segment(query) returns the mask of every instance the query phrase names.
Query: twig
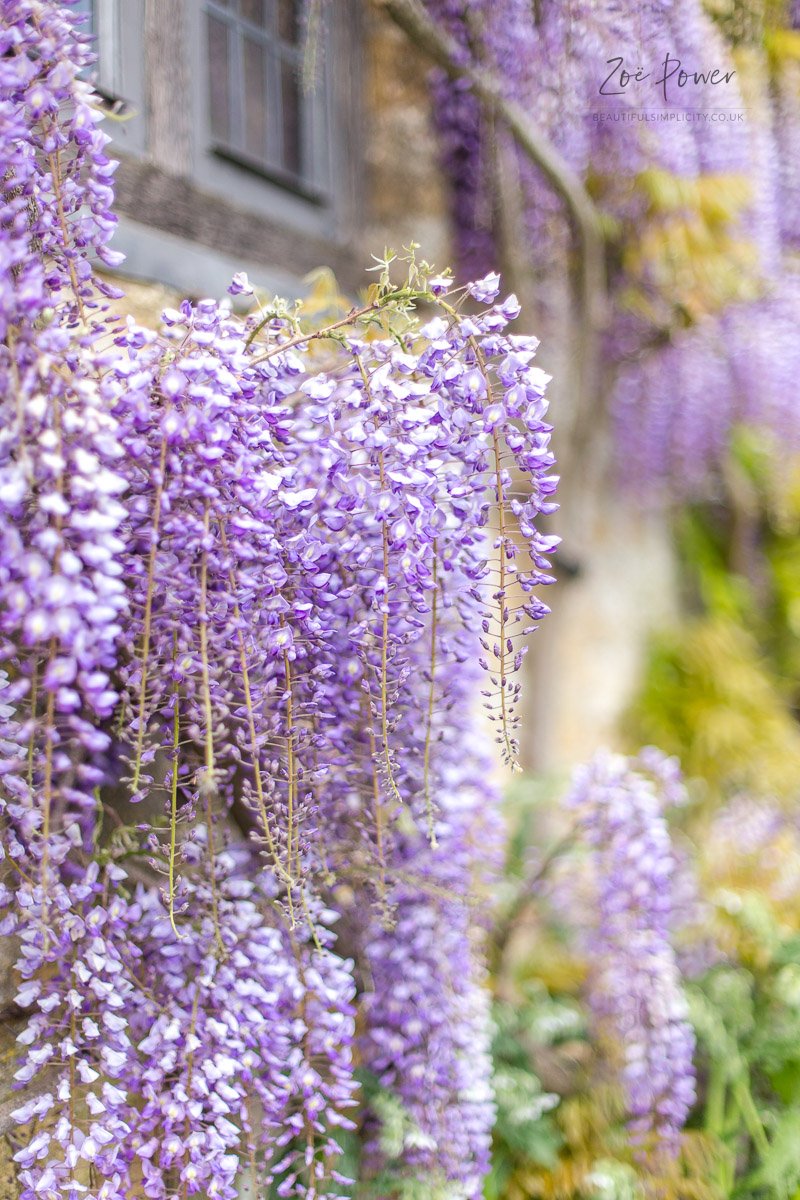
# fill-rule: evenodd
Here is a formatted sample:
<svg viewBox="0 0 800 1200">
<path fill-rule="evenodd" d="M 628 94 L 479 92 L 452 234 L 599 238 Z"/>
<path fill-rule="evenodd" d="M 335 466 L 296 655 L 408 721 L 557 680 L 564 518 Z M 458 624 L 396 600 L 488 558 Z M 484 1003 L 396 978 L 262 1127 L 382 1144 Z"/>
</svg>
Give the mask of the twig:
<svg viewBox="0 0 800 1200">
<path fill-rule="evenodd" d="M 579 177 L 558 151 L 540 132 L 522 108 L 504 96 L 501 81 L 491 72 L 466 60 L 463 48 L 428 16 L 419 0 L 381 0 L 384 10 L 406 35 L 452 77 L 466 79 L 475 94 L 494 118 L 505 125 L 526 157 L 535 164 L 565 205 L 576 235 L 580 254 L 579 266 L 577 350 L 575 355 L 576 401 L 573 417 L 572 441 L 582 440 L 586 432 L 583 418 L 587 417 L 598 382 L 599 334 L 606 320 L 606 281 L 604 233 L 600 214 Z"/>
<path fill-rule="evenodd" d="M 555 860 L 572 847 L 577 831 L 577 826 L 573 826 L 549 848 L 535 868 L 520 884 L 510 907 L 496 931 L 494 939 L 494 952 L 495 962 L 499 965 L 503 960 L 507 946 L 517 923 L 535 898 L 536 887 L 548 873 Z"/>
</svg>

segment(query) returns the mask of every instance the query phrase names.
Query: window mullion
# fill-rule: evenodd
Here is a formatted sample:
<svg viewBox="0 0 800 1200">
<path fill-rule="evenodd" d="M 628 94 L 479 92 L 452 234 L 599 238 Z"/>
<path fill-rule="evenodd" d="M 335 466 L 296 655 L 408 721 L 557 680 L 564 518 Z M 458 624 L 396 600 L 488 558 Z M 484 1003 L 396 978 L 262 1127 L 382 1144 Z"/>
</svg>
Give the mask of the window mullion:
<svg viewBox="0 0 800 1200">
<path fill-rule="evenodd" d="M 243 42 L 240 20 L 233 16 L 229 21 L 230 34 L 228 46 L 229 58 L 229 100 L 231 107 L 231 140 L 233 147 L 241 152 L 245 152 L 246 144 L 245 121 L 245 88 Z"/>
<path fill-rule="evenodd" d="M 267 110 L 267 160 L 273 168 L 282 169 L 284 164 L 283 143 L 283 107 L 281 89 L 281 62 L 274 42 L 271 38 L 267 44 L 265 57 Z"/>
</svg>

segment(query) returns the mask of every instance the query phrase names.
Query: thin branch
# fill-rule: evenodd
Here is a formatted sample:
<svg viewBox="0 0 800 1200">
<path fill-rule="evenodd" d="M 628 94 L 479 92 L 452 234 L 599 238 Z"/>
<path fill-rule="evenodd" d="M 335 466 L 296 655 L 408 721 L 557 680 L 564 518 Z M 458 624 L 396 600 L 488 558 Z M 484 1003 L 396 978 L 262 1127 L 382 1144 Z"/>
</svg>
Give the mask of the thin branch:
<svg viewBox="0 0 800 1200">
<path fill-rule="evenodd" d="M 529 908 L 537 900 L 537 887 L 548 874 L 554 862 L 573 847 L 577 832 L 577 826 L 571 826 L 545 853 L 540 861 L 534 865 L 533 869 L 520 883 L 510 907 L 495 929 L 493 941 L 493 953 L 497 972 L 500 969 L 507 947 L 518 924 Z"/>
<path fill-rule="evenodd" d="M 294 347 L 316 340 L 327 339 L 332 331 L 339 329 L 356 322 L 369 313 L 378 310 L 383 303 L 379 300 L 358 308 L 353 308 L 342 318 L 318 330 L 307 333 L 301 333 L 286 341 L 277 344 L 263 354 L 253 360 L 253 365 L 263 362 Z M 250 333 L 245 343 L 245 348 L 249 348 L 258 334 L 274 317 L 273 312 L 268 312 L 264 318 L 258 323 Z"/>
<path fill-rule="evenodd" d="M 599 334 L 606 320 L 606 280 L 604 233 L 600 214 L 580 178 L 558 151 L 540 132 L 534 123 L 521 107 L 504 96 L 502 82 L 491 72 L 468 61 L 462 47 L 430 18 L 419 0 L 380 0 L 385 11 L 410 39 L 452 77 L 468 80 L 474 93 L 496 120 L 505 125 L 526 157 L 534 163 L 563 202 L 576 234 L 580 254 L 578 297 L 578 343 L 575 364 L 578 388 L 572 437 L 584 435 L 581 419 L 599 382 L 598 360 Z"/>
</svg>

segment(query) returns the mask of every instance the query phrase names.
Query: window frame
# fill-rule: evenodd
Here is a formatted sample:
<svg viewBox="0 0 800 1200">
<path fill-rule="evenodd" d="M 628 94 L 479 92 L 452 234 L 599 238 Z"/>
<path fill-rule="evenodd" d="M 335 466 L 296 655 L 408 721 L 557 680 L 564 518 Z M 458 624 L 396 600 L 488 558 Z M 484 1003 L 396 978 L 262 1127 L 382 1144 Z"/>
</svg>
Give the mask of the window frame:
<svg viewBox="0 0 800 1200">
<path fill-rule="evenodd" d="M 282 143 L 284 108 L 281 75 L 285 65 L 302 71 L 303 43 L 287 44 L 278 34 L 277 0 L 264 0 L 271 8 L 271 29 L 256 24 L 232 9 L 230 0 L 203 0 L 209 119 L 212 151 L 219 156 L 256 173 L 310 201 L 324 203 L 330 196 L 330 171 L 327 151 L 330 139 L 327 118 L 332 102 L 326 54 L 321 52 L 318 78 L 312 91 L 305 93 L 301 81 L 298 86 L 299 144 L 300 168 L 294 172 L 280 160 L 286 156 Z M 247 118 L 243 45 L 246 38 L 261 47 L 266 59 L 263 68 L 268 110 L 276 113 L 276 119 L 267 125 L 264 156 L 254 155 L 237 143 L 246 140 Z M 229 107 L 229 124 L 235 127 L 227 140 L 214 132 L 211 98 L 211 76 L 209 18 L 228 28 L 227 98 Z M 320 36 L 323 41 L 328 30 L 322 29 Z"/>
<path fill-rule="evenodd" d="M 326 10 L 322 38 L 321 55 L 336 67 L 325 69 L 319 105 L 321 110 L 311 149 L 317 163 L 310 185 L 302 186 L 296 180 L 248 162 L 244 156 L 219 147 L 212 128 L 210 103 L 207 6 L 214 0 L 193 0 L 187 32 L 187 49 L 193 94 L 192 179 L 201 187 L 219 195 L 235 197 L 235 203 L 312 236 L 338 240 L 346 221 L 343 205 L 344 194 L 353 191 L 348 182 L 356 168 L 357 143 L 348 124 L 347 114 L 342 112 L 334 77 L 336 71 L 346 72 L 354 64 L 341 56 L 337 26 Z"/>
<path fill-rule="evenodd" d="M 361 280 L 360 238 L 363 226 L 364 186 L 362 67 L 363 0 L 335 0 L 322 51 L 336 67 L 328 72 L 325 141 L 329 186 L 325 193 L 313 198 L 215 151 L 211 134 L 204 0 L 111 0 L 122 4 L 122 37 L 134 19 L 138 24 L 129 45 L 144 45 L 143 91 L 146 140 L 136 141 L 126 136 L 134 122 L 109 122 L 105 127 L 114 137 L 109 151 L 121 160 L 116 176 L 117 212 L 129 222 L 130 243 L 166 234 L 173 257 L 181 244 L 189 257 L 204 249 L 218 256 L 297 280 L 322 263 L 332 267 L 344 288 L 355 288 Z M 150 259 L 156 261 L 160 251 L 153 249 Z"/>
<path fill-rule="evenodd" d="M 94 35 L 94 51 L 98 59 L 89 73 L 100 96 L 110 101 L 121 100 L 131 107 L 131 115 L 119 120 L 108 120 L 105 129 L 112 137 L 114 148 L 138 154 L 145 154 L 147 138 L 146 117 L 144 17 L 146 0 L 85 0 L 78 11 L 89 12 L 91 23 L 87 26 Z"/>
</svg>

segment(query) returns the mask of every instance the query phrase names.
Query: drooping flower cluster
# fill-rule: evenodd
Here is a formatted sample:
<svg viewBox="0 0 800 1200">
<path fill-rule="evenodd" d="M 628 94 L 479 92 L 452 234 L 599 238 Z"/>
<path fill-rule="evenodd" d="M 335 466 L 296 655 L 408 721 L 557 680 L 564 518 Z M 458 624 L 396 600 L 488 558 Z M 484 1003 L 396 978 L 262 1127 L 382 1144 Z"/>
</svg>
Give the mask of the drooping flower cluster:
<svg viewBox="0 0 800 1200">
<path fill-rule="evenodd" d="M 14 856 L 18 831 L 46 883 L 71 846 L 83 843 L 102 770 L 98 765 L 110 741 L 98 724 L 110 715 L 117 698 L 111 680 L 125 596 L 115 555 L 121 546 L 117 534 L 124 511 L 118 499 L 127 486 L 118 468 L 122 451 L 114 421 L 99 395 L 99 307 L 104 287 L 93 282 L 88 253 L 113 261 L 107 242 L 113 227 L 109 163 L 86 85 L 77 75 L 89 58 L 64 13 L 52 6 L 22 4 L 4 6 L 1 104 L 5 171 L 2 187 L 2 325 L 0 453 L 0 576 L 3 592 L 0 622 L 2 658 L 14 664 L 11 697 L 24 700 L 30 720 L 19 728 L 28 769 L 7 779 L 13 805 L 8 839 Z M 51 845 L 50 830 L 63 816 L 70 840 Z M 41 780 L 35 797 L 32 778 Z"/>
<path fill-rule="evenodd" d="M 677 1152 L 679 1136 L 696 1094 L 693 1061 L 694 1042 L 672 941 L 675 901 L 676 860 L 664 814 L 666 807 L 684 801 L 683 789 L 675 762 L 648 747 L 637 760 L 603 753 L 576 772 L 566 804 L 576 814 L 580 833 L 591 851 L 597 918 L 590 949 L 594 970 L 590 998 L 600 1030 L 614 1039 L 622 1059 L 621 1074 L 626 1093 L 632 1133 L 646 1155 Z"/>
<path fill-rule="evenodd" d="M 159 335 L 112 316 L 90 257 L 112 265 L 111 171 L 87 86 L 80 77 L 91 57 L 67 10 L 47 0 L 5 0 L 0 73 L 0 145 L 4 158 L 0 255 L 4 341 L 0 347 L 0 751 L 0 929 L 18 937 L 22 1029 L 15 1156 L 26 1200 L 35 1196 L 236 1195 L 244 1172 L 281 1195 L 311 1197 L 340 1193 L 339 1132 L 353 1122 L 356 983 L 363 981 L 362 1052 L 407 1108 L 429 1151 L 401 1155 L 403 1172 L 435 1168 L 469 1197 L 479 1195 L 492 1115 L 480 946 L 468 909 L 486 844 L 497 840 L 495 800 L 472 725 L 473 696 L 481 687 L 505 757 L 515 758 L 514 712 L 526 630 L 548 611 L 535 594 L 557 540 L 536 530 L 536 517 L 555 508 L 544 374 L 533 363 L 537 341 L 508 333 L 517 301 L 499 301 L 496 274 L 462 289 L 410 258 L 405 284 L 393 285 L 386 270 L 364 305 L 328 330 L 312 330 L 282 304 L 235 318 L 229 303 L 204 300 L 167 311 Z M 415 982 L 398 1008 L 398 970 Z M 338 927 L 336 895 L 355 897 Z"/>
<path fill-rule="evenodd" d="M 365 1005 L 366 1024 L 360 1047 L 361 1058 L 381 1086 L 400 1099 L 406 1119 L 402 1144 L 387 1158 L 379 1130 L 368 1148 L 371 1166 L 413 1174 L 433 1191 L 438 1184 L 467 1200 L 478 1200 L 488 1165 L 494 1105 L 490 1086 L 488 1004 L 480 955 L 480 922 L 469 901 L 484 901 L 499 871 L 503 839 L 496 809 L 485 803 L 490 766 L 484 753 L 471 750 L 469 707 L 478 672 L 450 668 L 441 679 L 452 707 L 446 722 L 439 723 L 436 754 L 441 764 L 441 800 L 432 826 L 437 848 L 433 849 L 421 823 L 398 831 L 392 842 L 393 879 L 385 900 L 394 918 L 388 929 L 377 911 L 364 933 L 364 954 L 371 982 Z M 414 772 L 420 785 L 424 753 L 418 754 L 409 759 L 402 784 L 411 787 Z"/>
<path fill-rule="evenodd" d="M 24 1194 L 74 1189 L 88 1171 L 103 1180 L 98 1195 L 129 1195 L 138 1178 L 147 1197 L 167 1197 L 173 1172 L 190 1195 L 201 1188 L 211 1196 L 235 1197 L 237 1177 L 251 1164 L 256 1177 L 276 1175 L 313 1195 L 339 1145 L 332 1138 L 332 1123 L 345 1124 L 355 1088 L 350 1061 L 354 988 L 349 966 L 325 947 L 331 936 L 316 922 L 317 947 L 310 946 L 307 927 L 293 936 L 265 922 L 263 900 L 274 898 L 275 885 L 246 854 L 219 854 L 215 926 L 205 886 L 184 882 L 184 898 L 198 917 L 191 936 L 176 939 L 158 889 L 132 886 L 124 871 L 110 863 L 102 874 L 94 862 L 80 881 L 52 892 L 60 914 L 49 946 L 43 947 L 39 927 L 11 909 L 4 925 L 21 938 L 19 1006 L 34 1011 L 19 1039 L 26 1049 L 15 1079 L 35 1083 L 34 1095 L 13 1113 L 20 1124 L 38 1123 L 15 1155 Z M 202 854 L 206 831 L 201 825 L 183 857 Z M 281 1152 L 296 1139 L 303 1140 L 303 1157 Z M 274 1159 L 258 1172 L 255 1156 L 267 1149 Z M 225 951 L 217 952 L 217 932 Z"/>
</svg>

